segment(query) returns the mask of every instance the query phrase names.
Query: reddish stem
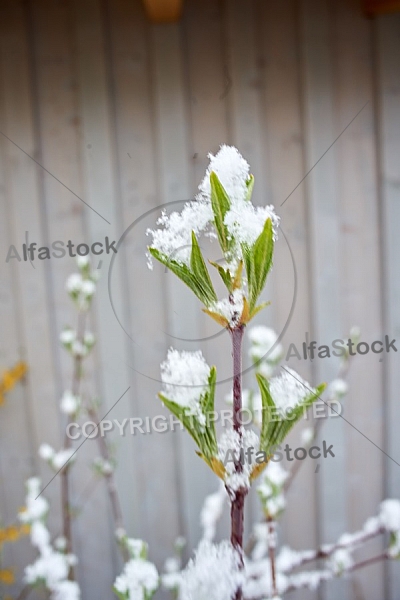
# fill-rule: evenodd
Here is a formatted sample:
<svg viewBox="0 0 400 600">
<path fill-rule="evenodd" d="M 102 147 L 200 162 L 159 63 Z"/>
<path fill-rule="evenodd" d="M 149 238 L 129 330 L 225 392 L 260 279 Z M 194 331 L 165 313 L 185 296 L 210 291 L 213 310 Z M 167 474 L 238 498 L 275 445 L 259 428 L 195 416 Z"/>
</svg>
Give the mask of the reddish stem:
<svg viewBox="0 0 400 600">
<path fill-rule="evenodd" d="M 241 421 L 242 397 L 242 383 L 241 379 L 242 365 L 242 343 L 244 327 L 241 325 L 231 330 L 232 342 L 233 370 L 233 425 L 234 429 L 239 435 L 240 442 L 242 440 Z M 234 548 L 238 551 L 240 558 L 240 568 L 244 567 L 243 558 L 243 538 L 244 516 L 244 502 L 247 491 L 244 487 L 237 490 L 228 490 L 231 498 L 231 542 Z M 239 456 L 235 464 L 235 469 L 237 473 L 241 473 L 243 469 Z M 242 600 L 242 589 L 240 588 L 236 591 L 235 600 Z"/>
</svg>

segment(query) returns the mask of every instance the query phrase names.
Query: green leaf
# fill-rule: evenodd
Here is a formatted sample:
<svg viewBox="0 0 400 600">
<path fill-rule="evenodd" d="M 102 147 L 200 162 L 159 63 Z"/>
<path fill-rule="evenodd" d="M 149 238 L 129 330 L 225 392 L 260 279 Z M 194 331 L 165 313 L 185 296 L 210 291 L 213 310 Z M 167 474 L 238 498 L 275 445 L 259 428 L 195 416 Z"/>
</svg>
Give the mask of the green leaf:
<svg viewBox="0 0 400 600">
<path fill-rule="evenodd" d="M 280 445 L 294 426 L 302 417 L 305 409 L 309 408 L 315 400 L 319 398 L 326 386 L 325 382 L 318 386 L 315 391 L 308 396 L 298 405 L 291 411 L 291 419 L 277 416 L 275 404 L 271 395 L 268 380 L 260 374 L 256 375 L 261 394 L 263 411 L 260 440 L 260 449 L 269 454 L 273 446 Z"/>
<path fill-rule="evenodd" d="M 204 294 L 208 300 L 207 304 L 209 305 L 218 300 L 215 292 L 197 240 L 194 232 L 192 230 L 192 243 L 191 260 L 191 269 L 194 277 L 197 281 L 197 286 L 203 290 L 204 290 Z"/>
<path fill-rule="evenodd" d="M 251 273 L 252 277 L 250 295 L 250 306 L 252 310 L 255 306 L 256 302 L 262 291 L 265 285 L 268 273 L 271 270 L 274 246 L 272 221 L 268 218 L 262 231 L 252 247 L 252 255 L 254 267 Z"/>
<path fill-rule="evenodd" d="M 227 229 L 224 223 L 225 214 L 230 210 L 230 200 L 224 188 L 218 178 L 215 172 L 212 172 L 210 176 L 211 190 L 211 203 L 214 215 L 214 219 L 220 246 L 225 254 L 230 248 L 230 243 Z"/>
<path fill-rule="evenodd" d="M 253 255 L 252 248 L 246 244 L 241 244 L 241 248 L 247 277 L 248 287 L 250 296 L 251 298 L 253 287 L 254 289 L 255 281 L 254 268 L 255 268 Z"/>
<path fill-rule="evenodd" d="M 168 268 L 184 282 L 193 292 L 197 296 L 201 302 L 207 306 L 209 303 L 209 299 L 206 291 L 199 280 L 185 264 L 181 264 L 165 255 L 155 248 L 149 247 L 149 251 L 153 257 L 163 264 Z"/>
<path fill-rule="evenodd" d="M 232 291 L 232 280 L 231 275 L 229 269 L 226 270 L 217 263 L 210 261 L 209 261 L 211 265 L 215 267 L 218 271 L 223 281 L 229 292 L 230 294 Z"/>
<path fill-rule="evenodd" d="M 266 378 L 260 374 L 256 375 L 261 394 L 262 404 L 262 420 L 260 436 L 260 449 L 268 448 L 269 444 L 268 436 L 271 432 L 270 431 L 271 419 L 272 413 L 275 408 L 275 405 L 270 393 L 269 384 Z"/>
<path fill-rule="evenodd" d="M 206 429 L 212 448 L 212 455 L 216 454 L 218 447 L 215 426 L 215 422 L 214 418 L 209 418 L 215 416 L 211 413 L 214 413 L 215 393 L 217 372 L 215 366 L 213 366 L 210 371 L 210 375 L 208 381 L 208 389 L 201 401 L 202 410 L 206 418 Z"/>
<path fill-rule="evenodd" d="M 195 426 L 195 417 L 186 415 L 185 411 L 185 407 L 179 405 L 171 400 L 167 399 L 163 394 L 159 393 L 158 395 L 161 400 L 168 409 L 181 421 L 185 428 L 195 441 L 199 448 L 201 448 L 199 433 Z"/>
<path fill-rule="evenodd" d="M 251 174 L 249 178 L 246 182 L 247 190 L 246 196 L 246 200 L 250 201 L 251 199 L 254 186 L 254 176 Z"/>
</svg>

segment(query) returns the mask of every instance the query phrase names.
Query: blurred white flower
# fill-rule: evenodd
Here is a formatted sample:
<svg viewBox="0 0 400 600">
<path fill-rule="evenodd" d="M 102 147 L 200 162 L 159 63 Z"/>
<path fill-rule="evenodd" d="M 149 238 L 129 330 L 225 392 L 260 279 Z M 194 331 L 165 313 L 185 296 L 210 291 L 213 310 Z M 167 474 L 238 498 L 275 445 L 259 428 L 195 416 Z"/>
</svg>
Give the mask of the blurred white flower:
<svg viewBox="0 0 400 600">
<path fill-rule="evenodd" d="M 70 416 L 75 414 L 78 410 L 80 405 L 80 398 L 72 394 L 72 392 L 67 389 L 64 393 L 60 403 L 60 410 L 65 414 Z"/>
</svg>

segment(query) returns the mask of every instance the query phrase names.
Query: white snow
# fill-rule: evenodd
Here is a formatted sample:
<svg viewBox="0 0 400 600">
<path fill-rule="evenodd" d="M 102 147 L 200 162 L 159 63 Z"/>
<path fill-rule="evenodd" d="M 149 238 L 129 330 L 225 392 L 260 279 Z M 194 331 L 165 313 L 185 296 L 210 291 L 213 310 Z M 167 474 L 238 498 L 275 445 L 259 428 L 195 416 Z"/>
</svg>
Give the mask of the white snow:
<svg viewBox="0 0 400 600">
<path fill-rule="evenodd" d="M 255 207 L 247 199 L 247 185 L 250 175 L 249 165 L 235 147 L 222 145 L 217 155 L 208 154 L 210 162 L 203 180 L 199 187 L 199 192 L 194 201 L 187 202 L 181 212 L 174 212 L 168 215 L 164 211 L 156 223 L 160 228 L 147 230 L 147 234 L 153 236 L 151 247 L 156 249 L 167 257 L 189 267 L 191 251 L 191 234 L 193 230 L 197 236 L 203 232 L 210 237 L 216 238 L 216 232 L 212 228 L 214 217 L 211 204 L 211 189 L 210 176 L 213 171 L 217 175 L 229 198 L 231 205 L 225 216 L 225 225 L 234 243 L 233 264 L 241 257 L 240 243 L 252 244 L 256 240 L 263 228 L 267 218 L 271 218 L 274 228 L 275 238 L 279 222 L 272 206 L 260 207 Z M 152 259 L 148 254 L 148 266 L 152 269 Z"/>
<path fill-rule="evenodd" d="M 236 289 L 230 296 L 212 304 L 209 307 L 210 310 L 220 315 L 225 318 L 228 322 L 230 326 L 235 326 L 239 321 L 243 311 L 243 293 L 240 289 Z"/>
<path fill-rule="evenodd" d="M 210 541 L 214 539 L 216 531 L 216 525 L 222 514 L 224 506 L 228 498 L 224 485 L 221 483 L 217 492 L 211 494 L 206 497 L 200 515 L 200 519 L 203 530 L 203 539 Z"/>
<path fill-rule="evenodd" d="M 190 352 L 186 351 L 180 351 L 170 348 L 168 352 L 167 359 L 161 365 L 161 378 L 164 385 L 164 395 L 169 399 L 180 405 L 189 409 L 198 417 L 201 424 L 205 425 L 205 417 L 201 412 L 199 404 L 201 397 L 207 389 L 210 372 L 210 368 L 202 355 L 201 351 Z"/>
<path fill-rule="evenodd" d="M 182 573 L 182 577 L 179 595 L 179 600 L 231 600 L 237 590 L 244 582 L 244 574 L 239 569 L 239 557 L 237 553 L 229 542 L 225 541 L 217 545 L 215 545 L 203 540 L 199 545 L 194 559 L 190 560 L 186 568 Z"/>
<path fill-rule="evenodd" d="M 218 458 L 224 464 L 225 470 L 225 483 L 230 490 L 235 491 L 241 488 L 249 488 L 250 484 L 250 476 L 255 465 L 255 456 L 259 449 L 259 437 L 254 431 L 242 428 L 239 433 L 232 429 L 225 431 L 220 438 L 218 445 Z M 234 460 L 239 461 L 241 452 L 244 452 L 244 458 L 241 472 L 236 472 Z M 248 460 L 246 454 L 247 448 L 253 448 L 253 451 Z"/>
<path fill-rule="evenodd" d="M 270 380 L 270 393 L 278 411 L 282 416 L 286 416 L 286 412 L 302 403 L 307 397 L 316 392 L 301 376 L 292 369 L 285 367 L 279 376 L 275 377 Z"/>
<path fill-rule="evenodd" d="M 248 334 L 251 345 L 249 351 L 250 357 L 254 360 L 264 359 L 274 363 L 278 362 L 283 357 L 283 346 L 278 342 L 278 336 L 274 330 L 268 327 L 262 325 L 250 327 Z"/>
</svg>

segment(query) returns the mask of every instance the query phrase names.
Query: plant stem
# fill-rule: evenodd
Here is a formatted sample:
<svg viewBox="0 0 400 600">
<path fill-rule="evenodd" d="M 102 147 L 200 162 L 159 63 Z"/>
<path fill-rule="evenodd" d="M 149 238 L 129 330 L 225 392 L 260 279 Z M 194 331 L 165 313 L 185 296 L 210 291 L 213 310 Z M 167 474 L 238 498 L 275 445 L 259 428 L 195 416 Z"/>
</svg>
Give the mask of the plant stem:
<svg viewBox="0 0 400 600">
<path fill-rule="evenodd" d="M 105 474 L 105 479 L 109 495 L 116 530 L 117 529 L 125 529 L 123 520 L 123 516 L 119 497 L 115 482 L 114 474 L 112 472 L 106 475 Z M 111 458 L 108 444 L 104 438 L 100 435 L 97 439 L 101 455 L 103 459 L 110 462 Z M 94 408 L 88 408 L 87 412 L 90 418 L 96 423 L 100 422 L 99 416 Z M 125 547 L 120 545 L 121 553 L 124 561 L 127 562 L 129 559 L 129 555 Z"/>
<path fill-rule="evenodd" d="M 278 596 L 276 577 L 276 523 L 272 519 L 268 519 L 268 548 L 270 563 L 272 590 L 273 597 Z"/>
<path fill-rule="evenodd" d="M 242 383 L 241 379 L 242 365 L 242 342 L 244 330 L 244 326 L 238 326 L 231 330 L 232 342 L 233 370 L 233 428 L 239 435 L 240 444 L 242 440 L 241 419 L 242 397 Z M 247 491 L 244 487 L 237 490 L 228 490 L 231 500 L 231 542 L 234 548 L 238 551 L 240 559 L 240 568 L 244 567 L 243 556 L 243 535 L 244 513 L 244 502 Z M 236 473 L 242 473 L 243 467 L 239 457 L 235 463 L 235 469 Z M 240 587 L 236 593 L 235 600 L 242 600 L 242 591 Z"/>
<path fill-rule="evenodd" d="M 61 473 L 61 497 L 62 507 L 63 529 L 63 535 L 66 540 L 66 553 L 72 553 L 72 541 L 71 520 L 69 474 L 69 463 Z M 78 396 L 81 380 L 82 358 L 79 354 L 74 357 L 72 388 L 72 395 Z M 83 342 L 84 331 L 85 327 L 85 313 L 79 312 L 78 320 L 77 341 Z M 71 446 L 71 441 L 67 434 L 65 434 L 64 441 L 64 448 L 68 450 Z M 74 571 L 71 565 L 68 579 L 74 580 Z M 71 417 L 68 417 L 68 425 L 71 421 Z"/>
</svg>

